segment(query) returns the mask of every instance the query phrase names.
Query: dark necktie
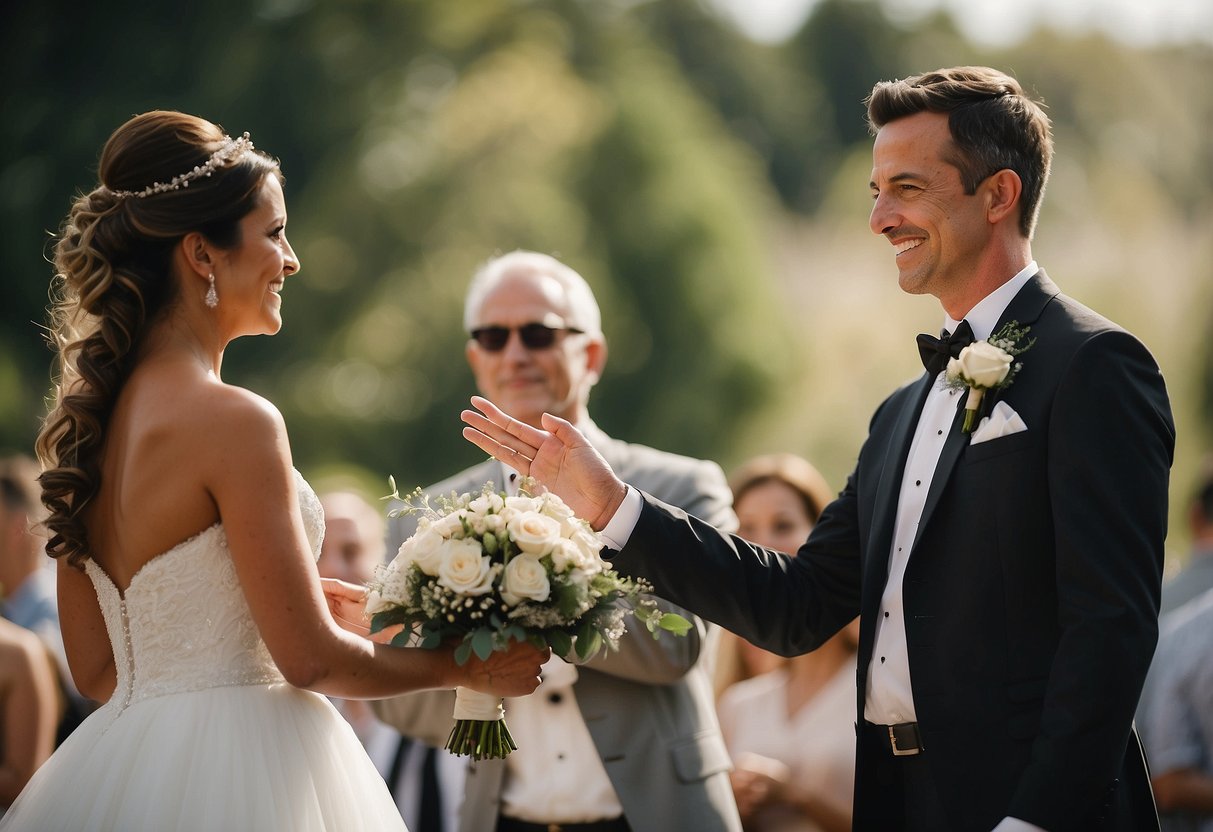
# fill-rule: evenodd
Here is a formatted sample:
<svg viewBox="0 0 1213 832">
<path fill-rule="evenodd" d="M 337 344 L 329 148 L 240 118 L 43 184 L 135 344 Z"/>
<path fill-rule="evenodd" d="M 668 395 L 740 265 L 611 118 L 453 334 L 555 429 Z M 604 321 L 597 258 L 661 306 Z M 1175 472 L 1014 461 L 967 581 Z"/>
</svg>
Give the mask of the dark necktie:
<svg viewBox="0 0 1213 832">
<path fill-rule="evenodd" d="M 421 774 L 417 827 L 411 832 L 443 832 L 441 797 L 438 781 L 437 764 L 437 749 L 417 742 L 424 752 Z M 409 750 L 414 741 L 408 737 L 402 735 L 386 779 L 389 789 L 395 796 L 399 779 Z"/>
<path fill-rule="evenodd" d="M 928 373 L 935 375 L 944 370 L 951 358 L 958 357 L 961 351 L 975 340 L 971 327 L 967 321 L 962 320 L 954 333 L 949 334 L 946 329 L 942 331 L 940 339 L 927 334 L 919 334 L 916 339 L 922 362 Z"/>
</svg>

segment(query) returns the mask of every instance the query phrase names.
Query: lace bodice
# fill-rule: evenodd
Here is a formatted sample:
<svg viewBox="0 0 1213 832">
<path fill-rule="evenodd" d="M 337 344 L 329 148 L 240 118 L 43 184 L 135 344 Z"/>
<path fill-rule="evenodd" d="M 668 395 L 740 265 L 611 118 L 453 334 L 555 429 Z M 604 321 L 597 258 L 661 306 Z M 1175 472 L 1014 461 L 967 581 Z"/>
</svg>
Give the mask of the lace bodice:
<svg viewBox="0 0 1213 832">
<path fill-rule="evenodd" d="M 227 686 L 280 682 L 284 681 L 259 634 L 237 578 L 222 525 L 218 523 L 147 562 L 132 579 L 124 597 L 103 570 L 90 559 L 85 567 L 96 591 L 114 653 L 117 681 L 115 692 L 109 703 L 118 713 L 135 702 L 155 696 Z M 318 558 L 324 531 L 323 513 L 318 498 L 303 478 L 296 473 L 304 526 L 314 555 Z"/>
</svg>

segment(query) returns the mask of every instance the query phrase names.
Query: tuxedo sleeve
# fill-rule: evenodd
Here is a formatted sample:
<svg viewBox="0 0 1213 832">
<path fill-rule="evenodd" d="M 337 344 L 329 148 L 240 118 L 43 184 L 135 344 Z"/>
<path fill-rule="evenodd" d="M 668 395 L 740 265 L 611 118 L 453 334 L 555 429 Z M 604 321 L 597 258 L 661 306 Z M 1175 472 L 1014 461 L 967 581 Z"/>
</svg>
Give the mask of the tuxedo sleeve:
<svg viewBox="0 0 1213 832">
<path fill-rule="evenodd" d="M 814 649 L 858 615 L 860 596 L 860 517 L 858 481 L 871 438 L 860 455 L 860 462 L 840 496 L 825 509 L 809 538 L 794 557 L 764 548 L 713 526 L 642 491 L 644 505 L 632 535 L 611 562 L 620 571 L 650 580 L 660 595 L 726 628 L 760 647 L 788 657 Z"/>
<path fill-rule="evenodd" d="M 708 643 L 709 625 L 701 617 L 659 592 L 654 597 L 661 611 L 679 614 L 691 623 L 691 630 L 683 638 L 660 633 L 656 640 L 646 627 L 633 620 L 628 622 L 617 651 L 605 651 L 584 666 L 599 672 L 645 684 L 668 684 L 679 680 L 699 662 Z M 667 487 L 666 493 L 669 499 L 684 507 L 686 513 L 725 528 L 735 528 L 736 520 L 732 508 L 731 494 L 722 471 L 717 464 L 697 461 L 692 470 L 682 477 L 679 486 Z"/>
<path fill-rule="evenodd" d="M 1106 330 L 1089 336 L 1074 352 L 1056 390 L 1047 431 L 1047 489 L 1052 518 L 1059 634 L 1046 686 L 1040 728 L 1008 813 L 1050 829 L 1070 829 L 1082 824 L 1080 813 L 1109 799 L 1126 756 L 1134 712 L 1158 637 L 1157 619 L 1166 530 L 1168 481 L 1175 435 L 1164 382 L 1153 359 L 1141 343 L 1121 330 Z"/>
</svg>

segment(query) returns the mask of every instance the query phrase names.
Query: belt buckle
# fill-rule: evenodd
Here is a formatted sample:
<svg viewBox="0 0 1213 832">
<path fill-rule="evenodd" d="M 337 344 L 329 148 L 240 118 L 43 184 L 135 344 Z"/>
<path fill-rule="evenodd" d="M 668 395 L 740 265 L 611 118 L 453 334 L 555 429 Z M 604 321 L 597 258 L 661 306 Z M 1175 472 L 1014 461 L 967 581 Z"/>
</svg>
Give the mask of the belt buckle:
<svg viewBox="0 0 1213 832">
<path fill-rule="evenodd" d="M 904 749 L 899 748 L 895 730 L 897 726 L 889 725 L 888 732 L 892 752 L 894 756 L 912 756 L 921 753 L 921 740 L 917 740 L 917 744 L 913 747 Z M 907 728 L 912 729 L 917 736 L 917 726 L 912 723 L 907 723 Z"/>
</svg>

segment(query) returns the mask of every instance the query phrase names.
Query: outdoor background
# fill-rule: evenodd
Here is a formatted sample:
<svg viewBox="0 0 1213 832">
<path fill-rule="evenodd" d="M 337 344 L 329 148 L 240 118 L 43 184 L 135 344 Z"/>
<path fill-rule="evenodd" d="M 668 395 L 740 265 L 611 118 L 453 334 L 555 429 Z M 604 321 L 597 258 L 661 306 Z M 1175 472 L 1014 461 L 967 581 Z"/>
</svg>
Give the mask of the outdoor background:
<svg viewBox="0 0 1213 832">
<path fill-rule="evenodd" d="M 1206 0 L 1076 0 L 1071 3 L 814 0 L 215 0 L 197 4 L 23 0 L 0 11 L 3 128 L 0 132 L 0 452 L 30 451 L 48 391 L 50 358 L 41 335 L 51 270 L 45 256 L 73 193 L 94 187 L 99 149 L 112 130 L 135 112 L 167 107 L 201 114 L 280 158 L 287 177 L 290 238 L 304 265 L 283 291 L 284 330 L 275 338 L 244 339 L 227 350 L 223 378 L 266 395 L 285 412 L 297 466 L 318 485 L 351 476 L 373 494 L 386 493 L 389 473 L 405 488 L 433 481 L 481 458 L 459 435 L 458 413 L 474 388 L 463 358 L 462 299 L 470 274 L 488 256 L 521 247 L 553 253 L 586 275 L 600 298 L 612 356 L 591 404 L 597 422 L 613 435 L 719 461 L 727 470 L 753 453 L 783 450 L 804 454 L 840 488 L 863 439 L 871 411 L 892 388 L 920 372 L 912 336 L 939 328 L 943 315 L 934 299 L 900 293 L 890 245 L 868 231 L 870 151 L 862 101 L 874 82 L 948 65 L 982 62 L 1010 72 L 1047 101 L 1058 153 L 1033 251 L 1064 290 L 1134 331 L 1151 347 L 1167 377 L 1179 431 L 1169 554 L 1174 567 L 1187 547 L 1183 513 L 1200 457 L 1213 445 L 1213 8 Z"/>
</svg>

